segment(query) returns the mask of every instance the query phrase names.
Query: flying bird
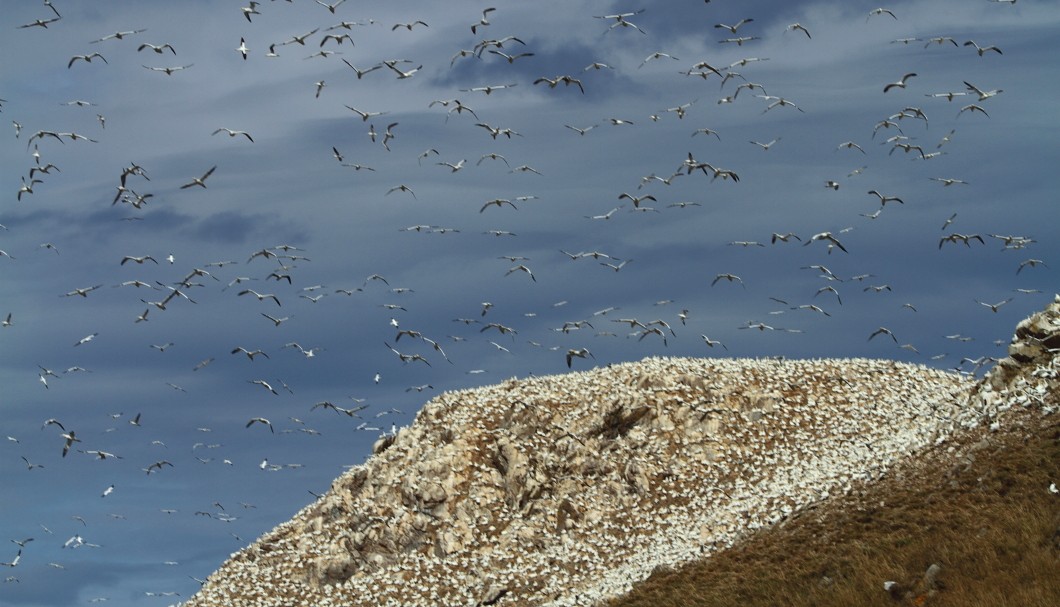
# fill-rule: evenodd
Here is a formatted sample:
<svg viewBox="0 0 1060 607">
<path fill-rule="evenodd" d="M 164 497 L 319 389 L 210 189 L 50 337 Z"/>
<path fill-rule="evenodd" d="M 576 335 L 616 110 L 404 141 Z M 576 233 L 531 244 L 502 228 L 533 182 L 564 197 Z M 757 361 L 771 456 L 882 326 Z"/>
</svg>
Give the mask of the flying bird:
<svg viewBox="0 0 1060 607">
<path fill-rule="evenodd" d="M 527 57 L 534 56 L 534 53 L 530 52 L 523 52 L 516 54 L 512 55 L 493 49 L 489 49 L 488 52 L 495 54 L 506 59 L 509 64 L 513 64 L 515 60 L 523 57 Z"/>
<path fill-rule="evenodd" d="M 1044 267 L 1048 267 L 1042 260 L 1038 259 L 1027 259 L 1019 264 L 1019 266 L 1016 272 L 1018 274 L 1026 267 L 1034 268 L 1040 265 Z"/>
<path fill-rule="evenodd" d="M 482 16 L 479 22 L 472 25 L 470 27 L 473 34 L 477 34 L 477 30 L 478 28 L 490 25 L 490 23 L 487 19 L 489 13 L 495 11 L 496 8 L 491 7 L 483 10 L 482 12 Z"/>
<path fill-rule="evenodd" d="M 403 363 L 407 363 L 411 361 L 419 361 L 424 363 L 428 366 L 431 366 L 430 362 L 420 354 L 405 354 L 398 351 L 388 344 L 389 343 L 383 342 L 390 350 L 396 354 Z"/>
<path fill-rule="evenodd" d="M 358 81 L 366 74 L 381 68 L 385 66 L 381 63 L 380 63 L 364 69 L 359 68 L 355 66 L 350 63 L 345 59 L 341 60 L 349 67 L 355 71 Z"/>
<path fill-rule="evenodd" d="M 162 470 L 163 466 L 168 466 L 173 467 L 172 463 L 166 460 L 160 460 L 151 464 L 146 468 L 142 469 L 149 475 L 155 470 L 160 471 Z"/>
<path fill-rule="evenodd" d="M 248 22 L 252 23 L 251 15 L 258 15 L 262 14 L 256 9 L 260 4 L 259 2 L 251 0 L 248 7 L 241 7 L 241 12 L 246 18 Z"/>
<path fill-rule="evenodd" d="M 880 327 L 870 335 L 868 339 L 870 341 L 877 335 L 883 334 L 891 336 L 895 343 L 897 344 L 898 342 L 892 331 L 885 327 Z"/>
<path fill-rule="evenodd" d="M 103 286 L 102 284 L 90 287 L 73 289 L 74 290 L 63 295 L 61 297 L 80 296 L 86 298 L 89 293 Z"/>
<path fill-rule="evenodd" d="M 981 113 L 985 116 L 989 118 L 989 115 L 984 108 L 976 104 L 969 104 L 962 107 L 957 114 L 957 118 L 966 111 L 973 113 L 977 111 Z"/>
<path fill-rule="evenodd" d="M 561 82 L 567 86 L 576 85 L 583 94 L 585 93 L 584 87 L 581 81 L 569 75 L 561 75 L 554 78 L 541 77 L 535 80 L 532 84 L 547 83 L 550 88 L 554 88 Z"/>
<path fill-rule="evenodd" d="M 521 271 L 529 275 L 532 281 L 536 282 L 536 278 L 530 269 L 525 265 L 521 264 L 509 269 L 506 273 L 505 276 L 509 275 L 517 271 Z"/>
<path fill-rule="evenodd" d="M 338 45 L 342 45 L 347 40 L 351 42 L 351 46 L 353 43 L 353 37 L 348 33 L 339 35 L 329 34 L 324 35 L 320 43 L 320 47 L 323 47 L 325 43 L 329 40 L 334 40 Z"/>
<path fill-rule="evenodd" d="M 262 386 L 264 388 L 273 394 L 278 396 L 278 393 L 267 381 L 258 379 L 260 380 L 246 380 L 250 383 Z"/>
<path fill-rule="evenodd" d="M 20 548 L 17 553 L 13 560 L 9 562 L 0 562 L 0 565 L 13 568 L 19 565 L 22 554 L 22 549 Z"/>
<path fill-rule="evenodd" d="M 307 38 L 317 32 L 319 28 L 315 28 L 315 29 L 305 34 L 292 36 L 291 38 L 286 41 L 280 44 L 284 45 L 295 43 L 300 45 L 305 46 L 305 42 Z"/>
<path fill-rule="evenodd" d="M 276 433 L 272 424 L 268 419 L 261 417 L 256 417 L 251 419 L 246 423 L 245 427 L 248 428 L 255 423 L 260 423 L 265 425 L 269 427 L 271 433 Z"/>
<path fill-rule="evenodd" d="M 290 317 L 277 318 L 269 315 L 265 313 L 260 313 L 265 317 L 274 323 L 274 326 L 278 327 L 284 322 L 290 319 Z"/>
<path fill-rule="evenodd" d="M 38 179 L 31 179 L 29 183 L 26 182 L 25 177 L 21 177 L 21 185 L 18 191 L 17 196 L 17 200 L 21 200 L 22 194 L 34 194 L 33 186 L 37 184 L 43 183 L 43 181 Z"/>
<path fill-rule="evenodd" d="M 719 23 L 714 25 L 714 28 L 727 30 L 733 34 L 736 34 L 738 29 L 745 24 L 755 20 L 752 18 L 745 18 L 732 25 L 723 24 Z"/>
<path fill-rule="evenodd" d="M 767 95 L 756 95 L 756 96 L 770 101 L 765 110 L 763 110 L 763 114 L 776 107 L 790 106 L 803 113 L 805 113 L 805 111 L 790 100 L 784 98 Z"/>
<path fill-rule="evenodd" d="M 831 316 L 830 314 L 818 306 L 811 304 L 805 304 L 790 308 L 794 310 L 799 310 L 804 309 L 814 311 L 829 317 Z"/>
<path fill-rule="evenodd" d="M 976 300 L 976 302 L 985 307 L 990 308 L 992 312 L 997 313 L 999 308 L 1004 305 L 1012 301 L 1012 297 L 1005 300 L 994 304 L 992 304 Z"/>
<path fill-rule="evenodd" d="M 896 15 L 890 10 L 882 7 L 869 11 L 868 16 L 866 20 L 867 21 L 873 16 L 877 16 L 885 14 L 890 16 L 897 21 Z"/>
<path fill-rule="evenodd" d="M 985 90 L 981 89 L 966 81 L 963 81 L 968 91 L 975 93 L 978 97 L 978 101 L 982 101 L 995 96 L 1003 92 L 1002 89 Z"/>
<path fill-rule="evenodd" d="M 587 348 L 580 348 L 578 349 L 568 349 L 565 358 L 568 368 L 572 368 L 572 359 L 576 357 L 584 359 L 588 357 L 596 358 Z"/>
<path fill-rule="evenodd" d="M 418 199 L 417 198 L 413 190 L 404 184 L 400 184 L 389 189 L 384 195 L 388 195 L 396 191 L 406 192 L 412 195 L 414 199 Z"/>
<path fill-rule="evenodd" d="M 757 141 L 751 140 L 750 143 L 761 147 L 765 151 L 767 151 L 782 138 L 778 137 L 767 143 L 762 143 Z"/>
<path fill-rule="evenodd" d="M 713 340 L 706 335 L 701 333 L 701 337 L 706 345 L 712 348 L 719 345 L 727 351 L 727 346 L 720 341 L 716 340 Z"/>
<path fill-rule="evenodd" d="M 956 184 L 968 185 L 968 182 L 959 179 L 949 178 L 945 178 L 933 177 L 929 180 L 937 181 L 942 183 L 944 187 Z"/>
<path fill-rule="evenodd" d="M 880 198 L 881 206 L 885 206 L 887 202 L 897 202 L 904 205 L 904 201 L 900 198 L 896 196 L 883 195 L 876 190 L 871 190 L 866 193 Z"/>
<path fill-rule="evenodd" d="M 930 38 L 924 46 L 924 48 L 928 48 L 932 44 L 937 44 L 941 46 L 947 42 L 952 43 L 955 47 L 959 47 L 958 43 L 951 37 L 945 36 L 936 37 Z"/>
<path fill-rule="evenodd" d="M 774 244 L 778 241 L 785 242 L 789 242 L 791 238 L 801 241 L 800 237 L 792 232 L 789 232 L 784 234 L 776 233 L 772 233 L 771 238 L 771 244 Z"/>
<path fill-rule="evenodd" d="M 86 336 L 82 338 L 73 345 L 76 347 L 88 343 L 98 336 L 98 332 Z"/>
<path fill-rule="evenodd" d="M 323 2 L 320 0 L 315 0 L 316 3 L 326 8 L 332 14 L 336 14 L 336 10 L 338 6 L 345 2 L 347 0 L 338 0 L 330 4 Z"/>
<path fill-rule="evenodd" d="M 981 235 L 977 234 L 971 234 L 969 235 L 957 233 L 952 233 L 940 239 L 938 248 L 941 250 L 942 246 L 947 242 L 955 243 L 959 242 L 963 242 L 966 246 L 970 247 L 970 240 L 978 240 L 981 244 L 985 244 L 985 243 Z"/>
<path fill-rule="evenodd" d="M 369 118 L 382 115 L 388 114 L 390 112 L 373 112 L 363 111 L 345 104 L 346 108 L 352 111 L 361 117 L 363 122 L 367 122 Z"/>
<path fill-rule="evenodd" d="M 190 182 L 179 187 L 183 189 L 189 188 L 195 186 L 200 186 L 206 189 L 205 181 L 215 170 L 218 167 L 215 165 L 208 170 L 200 177 L 195 178 Z"/>
<path fill-rule="evenodd" d="M 280 302 L 276 295 L 272 294 L 262 294 L 255 291 L 251 289 L 247 289 L 238 293 L 238 296 L 249 294 L 253 295 L 260 301 L 271 298 L 278 306 L 282 306 Z"/>
<path fill-rule="evenodd" d="M 96 40 L 91 41 L 91 43 L 97 43 L 112 39 L 116 39 L 120 40 L 125 38 L 123 37 L 134 35 L 146 31 L 146 28 L 129 31 L 121 31 L 108 35 Z"/>
<path fill-rule="evenodd" d="M 800 23 L 794 23 L 787 26 L 786 31 L 802 31 L 809 39 L 813 39 L 808 29 Z"/>
<path fill-rule="evenodd" d="M 890 83 L 883 88 L 883 92 L 887 92 L 893 88 L 906 88 L 906 81 L 910 78 L 918 75 L 915 73 L 908 73 L 904 75 L 899 81 Z"/>
<path fill-rule="evenodd" d="M 488 207 L 492 206 L 496 206 L 499 208 L 506 204 L 512 207 L 513 209 L 518 210 L 518 208 L 514 203 L 507 199 L 498 198 L 486 202 L 480 209 L 480 213 L 484 212 Z"/>
<path fill-rule="evenodd" d="M 264 356 L 266 358 L 270 358 L 267 353 L 259 349 L 254 350 L 250 351 L 241 346 L 232 349 L 231 354 L 236 354 L 241 352 L 247 355 L 247 356 L 252 362 L 255 356 L 260 355 Z"/>
<path fill-rule="evenodd" d="M 104 460 L 109 458 L 114 459 L 123 459 L 122 457 L 117 455 L 113 453 L 97 450 L 80 450 L 78 451 L 86 454 L 93 455 L 99 460 Z"/>
<path fill-rule="evenodd" d="M 963 46 L 973 46 L 977 52 L 980 57 L 984 56 L 984 53 L 991 51 L 995 52 L 1000 55 L 1004 53 L 996 46 L 991 45 L 991 46 L 980 47 L 974 40 L 969 40 L 965 42 L 964 41 Z"/>
<path fill-rule="evenodd" d="M 101 59 L 105 63 L 109 63 L 104 56 L 97 52 L 86 55 L 75 55 L 69 60 L 68 65 L 68 69 L 73 65 L 76 60 L 82 60 L 90 64 L 93 58 L 97 58 Z"/>
<path fill-rule="evenodd" d="M 168 76 L 178 71 L 181 71 L 190 68 L 195 64 L 190 64 L 185 66 L 163 67 L 152 67 L 144 65 L 142 67 L 149 70 L 153 71 L 162 72 Z"/>
<path fill-rule="evenodd" d="M 575 127 L 570 125 L 563 125 L 567 128 L 570 129 L 583 136 L 598 125 L 594 124 L 584 128 Z"/>
<path fill-rule="evenodd" d="M 62 18 L 59 16 L 55 16 L 57 17 L 46 19 L 37 19 L 32 22 L 28 23 L 18 26 L 19 29 L 23 29 L 33 27 L 41 27 L 47 29 L 49 24 L 59 21 Z"/>
<path fill-rule="evenodd" d="M 466 159 L 461 159 L 458 163 L 442 162 L 437 162 L 436 165 L 449 167 L 454 173 L 464 168 L 464 164 L 466 161 Z"/>
<path fill-rule="evenodd" d="M 720 273 L 716 275 L 711 284 L 712 287 L 718 282 L 723 279 L 729 282 L 736 282 L 745 287 L 744 283 L 740 277 L 730 273 Z"/>
<path fill-rule="evenodd" d="M 144 43 L 139 46 L 137 50 L 138 52 L 148 48 L 152 50 L 158 54 L 163 54 L 167 48 L 174 56 L 176 54 L 174 48 L 169 44 L 156 45 L 148 43 Z"/>
<path fill-rule="evenodd" d="M 657 199 L 651 195 L 646 195 L 637 197 L 624 192 L 618 196 L 619 200 L 623 199 L 627 199 L 631 201 L 635 208 L 639 206 L 642 201 L 646 200 L 650 200 L 657 203 Z"/>
<path fill-rule="evenodd" d="M 383 139 L 382 144 L 387 151 L 391 151 L 388 145 L 389 140 L 394 139 L 395 137 L 392 132 L 391 129 L 399 124 L 395 122 L 388 125 L 385 130 Z"/>
<path fill-rule="evenodd" d="M 664 58 L 668 58 L 674 60 L 679 60 L 679 58 L 664 52 L 656 51 L 647 56 L 641 63 L 638 67 L 638 69 L 642 67 L 647 63 L 654 60 Z"/>
<path fill-rule="evenodd" d="M 628 21 L 628 17 L 634 16 L 644 12 L 645 9 L 639 9 L 639 10 L 632 12 L 613 14 L 593 17 L 607 20 L 612 19 L 616 20 L 613 24 L 609 26 L 608 31 L 610 31 L 617 27 L 621 27 L 626 28 L 631 27 L 643 34 L 647 34 L 642 29 L 632 22 Z"/>
<path fill-rule="evenodd" d="M 865 150 L 861 146 L 856 143 L 852 141 L 846 141 L 846 142 L 839 144 L 836 149 L 838 150 L 843 148 L 852 149 L 856 149 L 860 151 L 864 154 L 866 154 Z"/>
<path fill-rule="evenodd" d="M 839 242 L 831 232 L 822 232 L 812 236 L 805 242 L 803 246 L 807 246 L 815 241 L 822 240 L 829 242 L 829 249 L 833 246 L 837 247 L 841 250 L 846 253 L 848 252 L 844 246 Z"/>
<path fill-rule="evenodd" d="M 391 31 L 394 31 L 400 28 L 404 28 L 408 30 L 408 31 L 412 31 L 414 26 L 421 25 L 425 27 L 429 27 L 427 23 L 421 20 L 418 20 L 413 22 L 407 23 L 398 23 L 391 27 Z"/>
<path fill-rule="evenodd" d="M 211 135 L 215 135 L 222 132 L 226 132 L 230 137 L 235 137 L 241 135 L 246 137 L 250 142 L 254 142 L 254 141 L 250 134 L 245 131 L 228 129 L 230 128 L 221 127 L 215 130 Z"/>
<path fill-rule="evenodd" d="M 62 457 L 66 457 L 69 450 L 74 442 L 81 442 L 81 439 L 76 438 L 75 431 L 72 430 L 62 434 L 61 437 L 65 439 L 65 442 L 62 451 Z"/>
<path fill-rule="evenodd" d="M 119 265 L 124 265 L 126 262 L 131 261 L 141 265 L 147 261 L 153 261 L 157 266 L 158 262 L 152 256 L 148 255 L 139 257 L 135 256 L 125 256 L 122 260 Z"/>
</svg>

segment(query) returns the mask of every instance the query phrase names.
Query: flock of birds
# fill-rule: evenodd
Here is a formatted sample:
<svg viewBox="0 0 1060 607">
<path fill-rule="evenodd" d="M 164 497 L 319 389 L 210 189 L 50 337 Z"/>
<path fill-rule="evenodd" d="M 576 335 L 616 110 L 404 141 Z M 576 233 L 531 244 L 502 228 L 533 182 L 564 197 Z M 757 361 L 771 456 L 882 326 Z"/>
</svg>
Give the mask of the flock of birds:
<svg viewBox="0 0 1060 607">
<path fill-rule="evenodd" d="M 27 329 L 46 330 L 40 311 L 62 304 L 60 327 L 86 325 L 106 313 L 109 325 L 89 327 L 50 349 L 34 344 L 37 360 L 6 359 L 5 381 L 33 384 L 34 417 L 49 417 L 40 425 L 8 425 L 9 458 L 39 476 L 82 456 L 124 467 L 102 472 L 104 502 L 115 502 L 123 488 L 198 463 L 280 472 L 302 469 L 303 464 L 241 461 L 214 441 L 197 442 L 182 456 L 144 431 L 188 436 L 161 426 L 162 411 L 141 397 L 140 376 L 120 374 L 122 365 L 144 366 L 157 400 L 185 406 L 213 390 L 237 399 L 237 418 L 171 422 L 196 432 L 240 432 L 231 439 L 263 445 L 289 435 L 331 436 L 350 453 L 340 434 L 393 435 L 407 417 L 402 407 L 436 385 L 459 387 L 497 368 L 520 369 L 519 356 L 539 361 L 524 373 L 552 372 L 681 349 L 701 355 L 762 352 L 754 334 L 831 332 L 825 322 L 840 322 L 859 348 L 889 341 L 895 349 L 874 350 L 972 374 L 994 361 L 980 346 L 976 358 L 921 352 L 902 315 L 920 314 L 922 296 L 896 286 L 901 277 L 845 270 L 880 266 L 860 256 L 888 215 L 910 212 L 898 222 L 917 222 L 915 188 L 890 189 L 906 173 L 945 163 L 961 131 L 977 129 L 1003 89 L 993 88 L 994 64 L 1009 58 L 999 46 L 953 36 L 895 38 L 879 52 L 900 51 L 907 62 L 929 53 L 960 53 L 949 90 L 918 88 L 932 70 L 928 61 L 880 78 L 874 93 L 894 106 L 890 114 L 866 117 L 861 134 L 817 129 L 832 157 L 823 159 L 808 198 L 830 200 L 807 205 L 801 226 L 825 224 L 826 229 L 760 228 L 760 237 L 699 244 L 697 271 L 677 294 L 657 292 L 662 276 L 682 272 L 689 262 L 664 258 L 638 240 L 679 240 L 720 217 L 711 209 L 776 165 L 811 148 L 784 125 L 822 119 L 812 104 L 777 95 L 785 83 L 751 81 L 782 57 L 740 56 L 780 35 L 793 51 L 825 39 L 808 18 L 766 31 L 762 16 L 703 25 L 696 43 L 707 59 L 688 60 L 689 43 L 630 59 L 634 49 L 668 42 L 652 30 L 667 22 L 656 8 L 582 16 L 580 26 L 606 51 L 581 64 L 582 48 L 563 55 L 512 6 L 462 9 L 473 41 L 436 56 L 411 59 L 442 26 L 429 18 L 391 22 L 346 17 L 363 8 L 336 2 L 286 1 L 224 8 L 237 27 L 230 44 L 186 62 L 187 44 L 153 37 L 163 23 L 85 37 L 83 53 L 36 57 L 52 74 L 91 89 L 79 71 L 132 69 L 147 90 L 167 91 L 204 70 L 239 82 L 239 70 L 281 68 L 298 79 L 297 104 L 330 110 L 331 126 L 312 137 L 315 155 L 298 197 L 316 198 L 311 179 L 336 174 L 369 205 L 387 207 L 361 229 L 378 240 L 365 248 L 347 243 L 345 220 L 295 213 L 281 220 L 275 241 L 247 245 L 245 236 L 196 248 L 162 240 L 160 223 L 184 213 L 218 217 L 200 206 L 239 198 L 237 182 L 251 178 L 279 191 L 291 187 L 285 165 L 241 173 L 240 162 L 264 162 L 285 145 L 275 126 L 295 110 L 278 106 L 260 124 L 219 123 L 202 124 L 194 155 L 174 166 L 159 153 L 111 136 L 123 122 L 122 109 L 79 98 L 58 105 L 91 113 L 80 132 L 52 126 L 72 119 L 29 110 L 53 103 L 50 94 L 0 92 L 0 112 L 10 116 L 15 132 L 7 145 L 28 162 L 0 218 L 0 273 L 25 277 L 50 271 L 62 276 L 62 291 L 0 299 L 0 343 L 8 352 L 38 341 Z M 89 177 L 78 192 L 122 230 L 107 228 L 104 263 L 77 238 L 48 235 L 37 215 L 70 195 L 72 164 L 103 158 L 113 168 L 105 183 Z M 949 230 L 959 216 L 946 207 L 923 249 L 942 255 L 996 244 L 1023 286 L 1050 266 L 1030 252 L 1038 241 L 1032 236 Z M 104 390 L 136 392 L 143 411 L 89 415 L 63 406 L 80 380 Z M 45 0 L 38 16 L 13 26 L 22 36 L 80 38 L 57 3 Z M 625 86 L 652 103 L 651 114 L 584 116 Z M 93 368 L 92 355 L 112 339 L 137 345 L 120 366 L 99 353 L 116 374 L 111 387 Z M 44 524 L 8 558 L 10 589 L 49 530 Z M 795 260 L 798 279 L 763 295 L 764 267 Z M 107 547 L 86 524 L 61 545 L 63 555 Z M 996 290 L 965 303 L 995 314 L 1016 299 L 1042 293 L 1021 287 L 994 304 Z M 320 25 L 270 39 L 260 31 L 277 16 L 294 23 L 307 16 Z M 974 191 L 976 179 L 941 172 L 927 177 L 942 192 Z M 902 26 L 902 10 L 879 7 L 866 13 L 866 28 Z M 657 170 L 641 178 L 611 164 L 618 153 Z M 645 145 L 647 131 L 677 124 L 683 137 Z M 240 519 L 217 503 L 195 514 L 228 524 Z M 723 304 L 750 316 L 722 327 L 712 308 Z M 856 311 L 858 304 L 886 311 L 882 325 Z M 556 197 L 601 199 L 600 208 L 574 202 L 554 207 Z M 488 282 L 471 275 L 478 267 L 502 262 Z M 175 343 L 198 363 L 172 363 Z M 370 47 L 377 30 L 394 42 L 384 50 Z M 561 73 L 528 71 L 550 57 Z M 536 114 L 565 117 L 533 131 Z M 675 99 L 659 82 L 682 92 L 696 86 L 696 96 Z M 839 157 L 852 164 L 845 178 L 831 170 Z M 88 279 L 62 269 L 73 256 Z M 543 305 L 538 290 L 570 297 Z M 308 237 L 318 228 L 336 230 L 333 240 Z M 760 155 L 762 167 L 743 161 L 747 148 Z M 30 461 L 40 451 L 52 451 L 53 461 Z M 967 344 L 973 338 L 954 332 L 945 339 Z M 358 260 L 325 259 L 339 249 Z M 797 200 L 797 183 L 777 198 Z M 225 257 L 191 257 L 201 248 Z M 744 112 L 729 127 L 725 112 Z M 306 447 L 289 441 L 284 456 Z M 543 152 L 530 146 L 554 136 Z M 464 307 L 447 318 L 454 298 Z M 703 20 L 721 3 L 708 1 Z M 854 190 L 853 202 L 832 202 Z"/>
</svg>

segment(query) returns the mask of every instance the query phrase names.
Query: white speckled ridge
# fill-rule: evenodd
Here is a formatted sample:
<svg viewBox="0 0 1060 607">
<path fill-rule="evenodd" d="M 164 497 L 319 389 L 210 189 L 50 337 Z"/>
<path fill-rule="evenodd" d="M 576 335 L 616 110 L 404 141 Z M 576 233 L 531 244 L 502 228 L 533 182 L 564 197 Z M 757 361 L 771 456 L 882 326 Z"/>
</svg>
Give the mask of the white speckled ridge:
<svg viewBox="0 0 1060 607">
<path fill-rule="evenodd" d="M 424 405 L 413 425 L 400 431 L 392 445 L 336 480 L 327 495 L 228 560 L 186 606 L 237 606 L 476 605 L 489 598 L 499 605 L 590 605 L 625 592 L 659 566 L 679 565 L 731 546 L 750 531 L 779 522 L 801 508 L 884 474 L 896 461 L 1023 402 L 1007 391 L 954 374 L 897 362 L 863 359 L 802 361 L 652 358 L 638 362 L 562 375 L 511 380 L 487 388 L 443 393 Z M 1034 383 L 1057 381 L 1056 357 L 1020 376 L 1022 395 L 1050 390 Z"/>
</svg>

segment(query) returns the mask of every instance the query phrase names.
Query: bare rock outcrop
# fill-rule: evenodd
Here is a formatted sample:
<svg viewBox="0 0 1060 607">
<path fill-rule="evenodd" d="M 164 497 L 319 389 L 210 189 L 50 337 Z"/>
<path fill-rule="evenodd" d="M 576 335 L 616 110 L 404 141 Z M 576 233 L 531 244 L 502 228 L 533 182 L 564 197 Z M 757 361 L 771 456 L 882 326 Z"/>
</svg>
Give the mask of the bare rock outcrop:
<svg viewBox="0 0 1060 607">
<path fill-rule="evenodd" d="M 982 381 L 973 388 L 970 401 L 976 406 L 984 408 L 988 416 L 993 417 L 1013 406 L 1040 406 L 1047 412 L 1055 412 L 1055 405 L 1048 402 L 1048 396 L 1060 394 L 1060 364 L 1057 355 L 1060 351 L 1060 295 L 1056 295 L 1053 301 L 1043 310 L 1033 314 L 1018 324 L 1008 349 L 1008 356 L 998 361 Z"/>
</svg>

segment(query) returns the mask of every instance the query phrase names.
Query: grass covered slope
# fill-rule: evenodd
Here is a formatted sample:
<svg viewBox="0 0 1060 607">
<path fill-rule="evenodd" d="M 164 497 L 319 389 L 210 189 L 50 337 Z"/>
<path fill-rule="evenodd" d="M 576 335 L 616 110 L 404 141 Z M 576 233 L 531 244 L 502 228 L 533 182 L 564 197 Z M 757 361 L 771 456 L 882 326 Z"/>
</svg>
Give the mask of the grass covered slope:
<svg viewBox="0 0 1060 607">
<path fill-rule="evenodd" d="M 768 606 L 928 605 L 974 607 L 1060 605 L 1060 427 L 1060 295 L 1049 307 L 1019 323 L 1006 357 L 970 392 L 967 407 L 989 405 L 983 421 L 902 462 L 878 482 L 862 484 L 847 494 L 803 510 L 777 526 L 757 532 L 739 545 L 679 570 L 659 571 L 624 597 L 610 602 L 610 607 L 643 607 L 738 605 L 743 607 Z"/>
<path fill-rule="evenodd" d="M 960 438 L 960 454 L 955 460 L 949 443 L 916 460 L 911 460 L 860 493 L 844 496 L 807 510 L 776 527 L 757 534 L 737 546 L 681 570 L 659 572 L 609 607 L 728 606 L 779 606 L 924 605 L 975 607 L 1060 605 L 1060 495 L 1049 491 L 1050 483 L 1060 482 L 1060 418 L 1021 411 L 995 432 L 980 428 Z M 931 565 L 940 566 L 934 583 L 924 577 Z M 883 586 L 889 581 L 898 583 L 888 593 Z"/>
</svg>

